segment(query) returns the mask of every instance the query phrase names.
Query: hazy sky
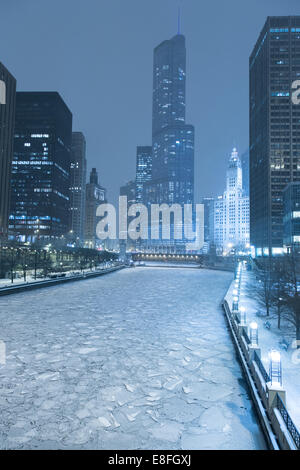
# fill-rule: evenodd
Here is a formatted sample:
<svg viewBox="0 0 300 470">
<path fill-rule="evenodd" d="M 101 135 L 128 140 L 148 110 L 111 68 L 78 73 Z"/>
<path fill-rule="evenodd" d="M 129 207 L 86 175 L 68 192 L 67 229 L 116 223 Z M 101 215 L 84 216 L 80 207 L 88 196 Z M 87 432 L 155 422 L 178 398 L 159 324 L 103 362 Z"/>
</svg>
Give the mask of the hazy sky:
<svg viewBox="0 0 300 470">
<path fill-rule="evenodd" d="M 115 202 L 121 185 L 135 176 L 136 145 L 151 145 L 152 79 L 153 48 L 162 41 L 177 33 L 177 9 L 180 4 L 182 12 L 182 33 L 186 36 L 187 54 L 187 123 L 194 124 L 196 132 L 195 153 L 195 180 L 196 198 L 223 193 L 226 164 L 233 142 L 242 154 L 248 145 L 248 58 L 267 15 L 300 15 L 300 0 L 50 0 L 0 0 L 0 59 L 16 77 L 18 91 L 59 91 L 73 114 L 73 128 L 84 132 L 87 140 L 88 171 L 94 166 L 99 170 L 101 183 L 108 188 L 108 200 Z"/>
</svg>

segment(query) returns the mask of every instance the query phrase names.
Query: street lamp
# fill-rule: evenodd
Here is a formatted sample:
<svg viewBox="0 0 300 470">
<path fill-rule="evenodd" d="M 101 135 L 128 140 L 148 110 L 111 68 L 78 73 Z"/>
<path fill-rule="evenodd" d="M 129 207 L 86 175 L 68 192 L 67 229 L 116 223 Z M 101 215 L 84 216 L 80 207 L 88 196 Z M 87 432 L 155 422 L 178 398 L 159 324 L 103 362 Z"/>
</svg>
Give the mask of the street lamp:
<svg viewBox="0 0 300 470">
<path fill-rule="evenodd" d="M 273 349 L 269 354 L 269 374 L 272 386 L 273 385 L 277 385 L 282 386 L 282 372 L 281 355 L 279 351 Z"/>
<path fill-rule="evenodd" d="M 246 311 L 245 307 L 241 306 L 243 307 L 240 307 L 240 315 L 241 313 L 240 317 L 241 323 L 244 325 L 246 325 Z"/>
<path fill-rule="evenodd" d="M 255 322 L 251 322 L 249 326 L 250 330 L 250 340 L 252 345 L 258 346 L 258 324 Z"/>
<path fill-rule="evenodd" d="M 15 282 L 14 281 L 14 261 L 15 263 L 14 258 L 14 248 L 11 248 L 11 283 Z"/>
<path fill-rule="evenodd" d="M 234 296 L 233 299 L 232 307 L 232 311 L 238 311 L 238 300 L 239 300 L 237 296 Z"/>
<path fill-rule="evenodd" d="M 36 281 L 37 275 L 37 250 L 34 250 L 34 278 Z"/>
</svg>

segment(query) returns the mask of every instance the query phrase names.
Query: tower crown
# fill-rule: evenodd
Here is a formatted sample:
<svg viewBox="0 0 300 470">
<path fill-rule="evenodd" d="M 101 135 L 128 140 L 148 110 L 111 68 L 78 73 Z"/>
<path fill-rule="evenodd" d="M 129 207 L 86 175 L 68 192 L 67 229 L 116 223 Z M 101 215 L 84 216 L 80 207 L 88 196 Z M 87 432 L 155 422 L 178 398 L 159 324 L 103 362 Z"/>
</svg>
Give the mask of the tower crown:
<svg viewBox="0 0 300 470">
<path fill-rule="evenodd" d="M 236 147 L 234 147 L 231 153 L 229 160 L 229 168 L 241 168 L 241 162 L 239 157 L 238 152 Z"/>
</svg>

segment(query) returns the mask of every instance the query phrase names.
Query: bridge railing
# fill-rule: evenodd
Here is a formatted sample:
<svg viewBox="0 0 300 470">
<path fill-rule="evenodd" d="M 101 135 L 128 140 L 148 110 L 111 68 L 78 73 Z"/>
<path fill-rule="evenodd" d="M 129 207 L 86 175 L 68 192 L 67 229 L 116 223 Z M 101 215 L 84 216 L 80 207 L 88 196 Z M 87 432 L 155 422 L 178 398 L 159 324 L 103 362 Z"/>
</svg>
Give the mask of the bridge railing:
<svg viewBox="0 0 300 470">
<path fill-rule="evenodd" d="M 260 358 L 256 352 L 255 350 L 254 352 L 254 360 L 258 367 L 260 372 L 262 375 L 266 383 L 270 382 L 270 378 L 269 375 L 265 369 L 265 368 Z"/>
<path fill-rule="evenodd" d="M 247 345 L 250 345 L 251 343 L 251 341 L 248 335 L 248 334 L 244 328 L 243 332 L 244 333 L 242 333 Z"/>
</svg>

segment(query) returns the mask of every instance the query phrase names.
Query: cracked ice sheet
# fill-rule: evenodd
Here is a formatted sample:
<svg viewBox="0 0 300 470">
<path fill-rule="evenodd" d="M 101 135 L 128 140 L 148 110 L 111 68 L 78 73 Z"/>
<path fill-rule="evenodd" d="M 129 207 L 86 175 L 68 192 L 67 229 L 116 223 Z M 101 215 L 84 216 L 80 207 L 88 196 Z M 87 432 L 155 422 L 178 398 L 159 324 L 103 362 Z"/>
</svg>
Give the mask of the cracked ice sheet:
<svg viewBox="0 0 300 470">
<path fill-rule="evenodd" d="M 0 337 L 6 342 L 7 363 L 0 366 L 0 448 L 35 449 L 55 448 L 106 449 L 208 449 L 248 449 L 263 448 L 264 444 L 246 391 L 221 309 L 219 305 L 231 279 L 230 273 L 178 268 L 170 270 L 149 267 L 125 270 L 103 277 L 0 298 Z"/>
</svg>

